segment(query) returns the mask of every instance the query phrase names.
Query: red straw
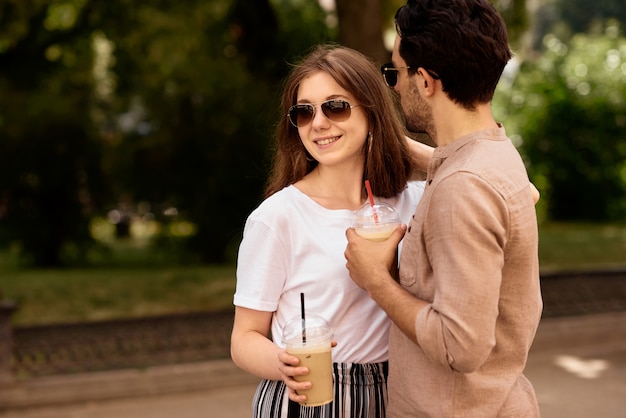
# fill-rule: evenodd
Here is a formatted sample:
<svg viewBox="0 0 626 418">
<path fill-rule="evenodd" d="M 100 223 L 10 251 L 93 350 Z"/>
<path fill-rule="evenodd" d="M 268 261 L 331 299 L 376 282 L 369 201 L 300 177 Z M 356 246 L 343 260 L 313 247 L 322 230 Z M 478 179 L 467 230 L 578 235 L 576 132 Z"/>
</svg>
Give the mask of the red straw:
<svg viewBox="0 0 626 418">
<path fill-rule="evenodd" d="M 378 222 L 378 215 L 374 207 L 374 199 L 369 180 L 365 180 L 365 184 L 367 192 L 370 205 L 372 209 L 374 220 L 377 225 Z"/>
</svg>

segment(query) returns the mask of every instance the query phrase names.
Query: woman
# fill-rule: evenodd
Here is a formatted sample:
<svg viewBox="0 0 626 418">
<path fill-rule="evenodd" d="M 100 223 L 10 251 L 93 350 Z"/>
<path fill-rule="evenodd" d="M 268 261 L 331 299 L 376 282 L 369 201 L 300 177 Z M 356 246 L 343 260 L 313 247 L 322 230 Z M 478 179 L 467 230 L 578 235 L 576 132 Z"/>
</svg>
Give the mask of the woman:
<svg viewBox="0 0 626 418">
<path fill-rule="evenodd" d="M 283 117 L 278 126 L 276 154 L 264 201 L 248 218 L 238 256 L 235 318 L 231 342 L 231 358 L 240 367 L 261 378 L 253 403 L 253 417 L 313 416 L 318 417 L 385 416 L 386 401 L 387 351 L 389 318 L 348 276 L 343 255 L 346 244 L 345 231 L 350 226 L 353 212 L 367 201 L 364 180 L 369 180 L 376 199 L 386 201 L 397 208 L 404 223 L 408 222 L 423 192 L 423 182 L 411 180 L 415 161 L 429 161 L 431 147 L 411 144 L 412 156 L 389 89 L 385 87 L 376 66 L 362 54 L 344 47 L 319 46 L 295 67 L 287 78 L 281 104 Z M 297 403 L 306 399 L 296 391 L 308 388 L 311 382 L 296 382 L 293 376 L 303 376 L 309 371 L 297 366 L 298 358 L 286 354 L 281 343 L 282 329 L 289 320 L 300 313 L 300 292 L 305 293 L 307 313 L 319 314 L 330 322 L 337 345 L 333 350 L 335 398 L 330 405 L 306 408 Z"/>
</svg>

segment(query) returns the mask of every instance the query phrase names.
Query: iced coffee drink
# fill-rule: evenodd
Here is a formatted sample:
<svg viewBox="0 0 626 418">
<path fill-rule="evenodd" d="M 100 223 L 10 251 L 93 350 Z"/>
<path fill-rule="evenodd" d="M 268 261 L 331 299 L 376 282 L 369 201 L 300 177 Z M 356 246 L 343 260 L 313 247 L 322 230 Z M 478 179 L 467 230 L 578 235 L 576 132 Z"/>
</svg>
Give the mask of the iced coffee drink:
<svg viewBox="0 0 626 418">
<path fill-rule="evenodd" d="M 310 370 L 307 375 L 295 377 L 296 381 L 311 381 L 311 389 L 297 392 L 307 396 L 306 401 L 300 404 L 306 406 L 314 406 L 323 405 L 333 401 L 333 386 L 331 344 L 332 331 L 326 320 L 316 315 L 307 315 L 306 320 L 295 318 L 287 324 L 284 330 L 283 339 L 287 353 L 300 358 L 299 366 L 305 366 Z"/>
</svg>

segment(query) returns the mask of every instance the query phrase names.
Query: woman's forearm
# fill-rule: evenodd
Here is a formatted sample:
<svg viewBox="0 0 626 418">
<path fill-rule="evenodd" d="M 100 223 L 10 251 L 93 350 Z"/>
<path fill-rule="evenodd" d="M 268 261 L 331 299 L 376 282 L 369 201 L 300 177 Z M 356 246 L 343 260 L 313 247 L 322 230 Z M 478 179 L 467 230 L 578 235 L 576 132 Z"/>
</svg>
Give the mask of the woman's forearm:
<svg viewBox="0 0 626 418">
<path fill-rule="evenodd" d="M 281 375 L 279 369 L 281 365 L 277 354 L 283 350 L 268 338 L 273 313 L 254 310 L 237 306 L 235 310 L 235 316 L 231 338 L 231 358 L 238 367 L 258 377 L 273 380 L 281 380 Z"/>
<path fill-rule="evenodd" d="M 274 344 L 273 342 L 255 331 L 247 331 L 232 337 L 231 342 L 231 356 L 234 363 L 242 369 L 260 378 L 272 380 L 281 380 L 282 376 L 279 370 L 280 363 L 278 359 L 278 353 L 283 350 Z"/>
<path fill-rule="evenodd" d="M 418 170 L 426 172 L 434 151 L 434 148 L 421 142 L 412 139 L 408 137 L 405 138 L 407 142 L 411 156 Z"/>
</svg>

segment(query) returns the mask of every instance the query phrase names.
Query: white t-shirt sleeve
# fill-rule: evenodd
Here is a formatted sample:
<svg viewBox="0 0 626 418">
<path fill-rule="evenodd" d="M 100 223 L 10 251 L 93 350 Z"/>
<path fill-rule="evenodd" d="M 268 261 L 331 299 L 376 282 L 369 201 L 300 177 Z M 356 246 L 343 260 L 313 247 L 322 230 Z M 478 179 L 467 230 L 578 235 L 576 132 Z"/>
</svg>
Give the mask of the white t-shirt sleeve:
<svg viewBox="0 0 626 418">
<path fill-rule="evenodd" d="M 277 308 L 288 274 L 288 268 L 287 263 L 289 258 L 285 251 L 285 243 L 286 229 L 277 224 L 271 225 L 259 218 L 258 213 L 253 213 L 246 222 L 243 235 L 243 239 L 240 245 L 237 264 L 237 282 L 234 300 L 235 305 L 262 311 L 274 312 Z"/>
</svg>

